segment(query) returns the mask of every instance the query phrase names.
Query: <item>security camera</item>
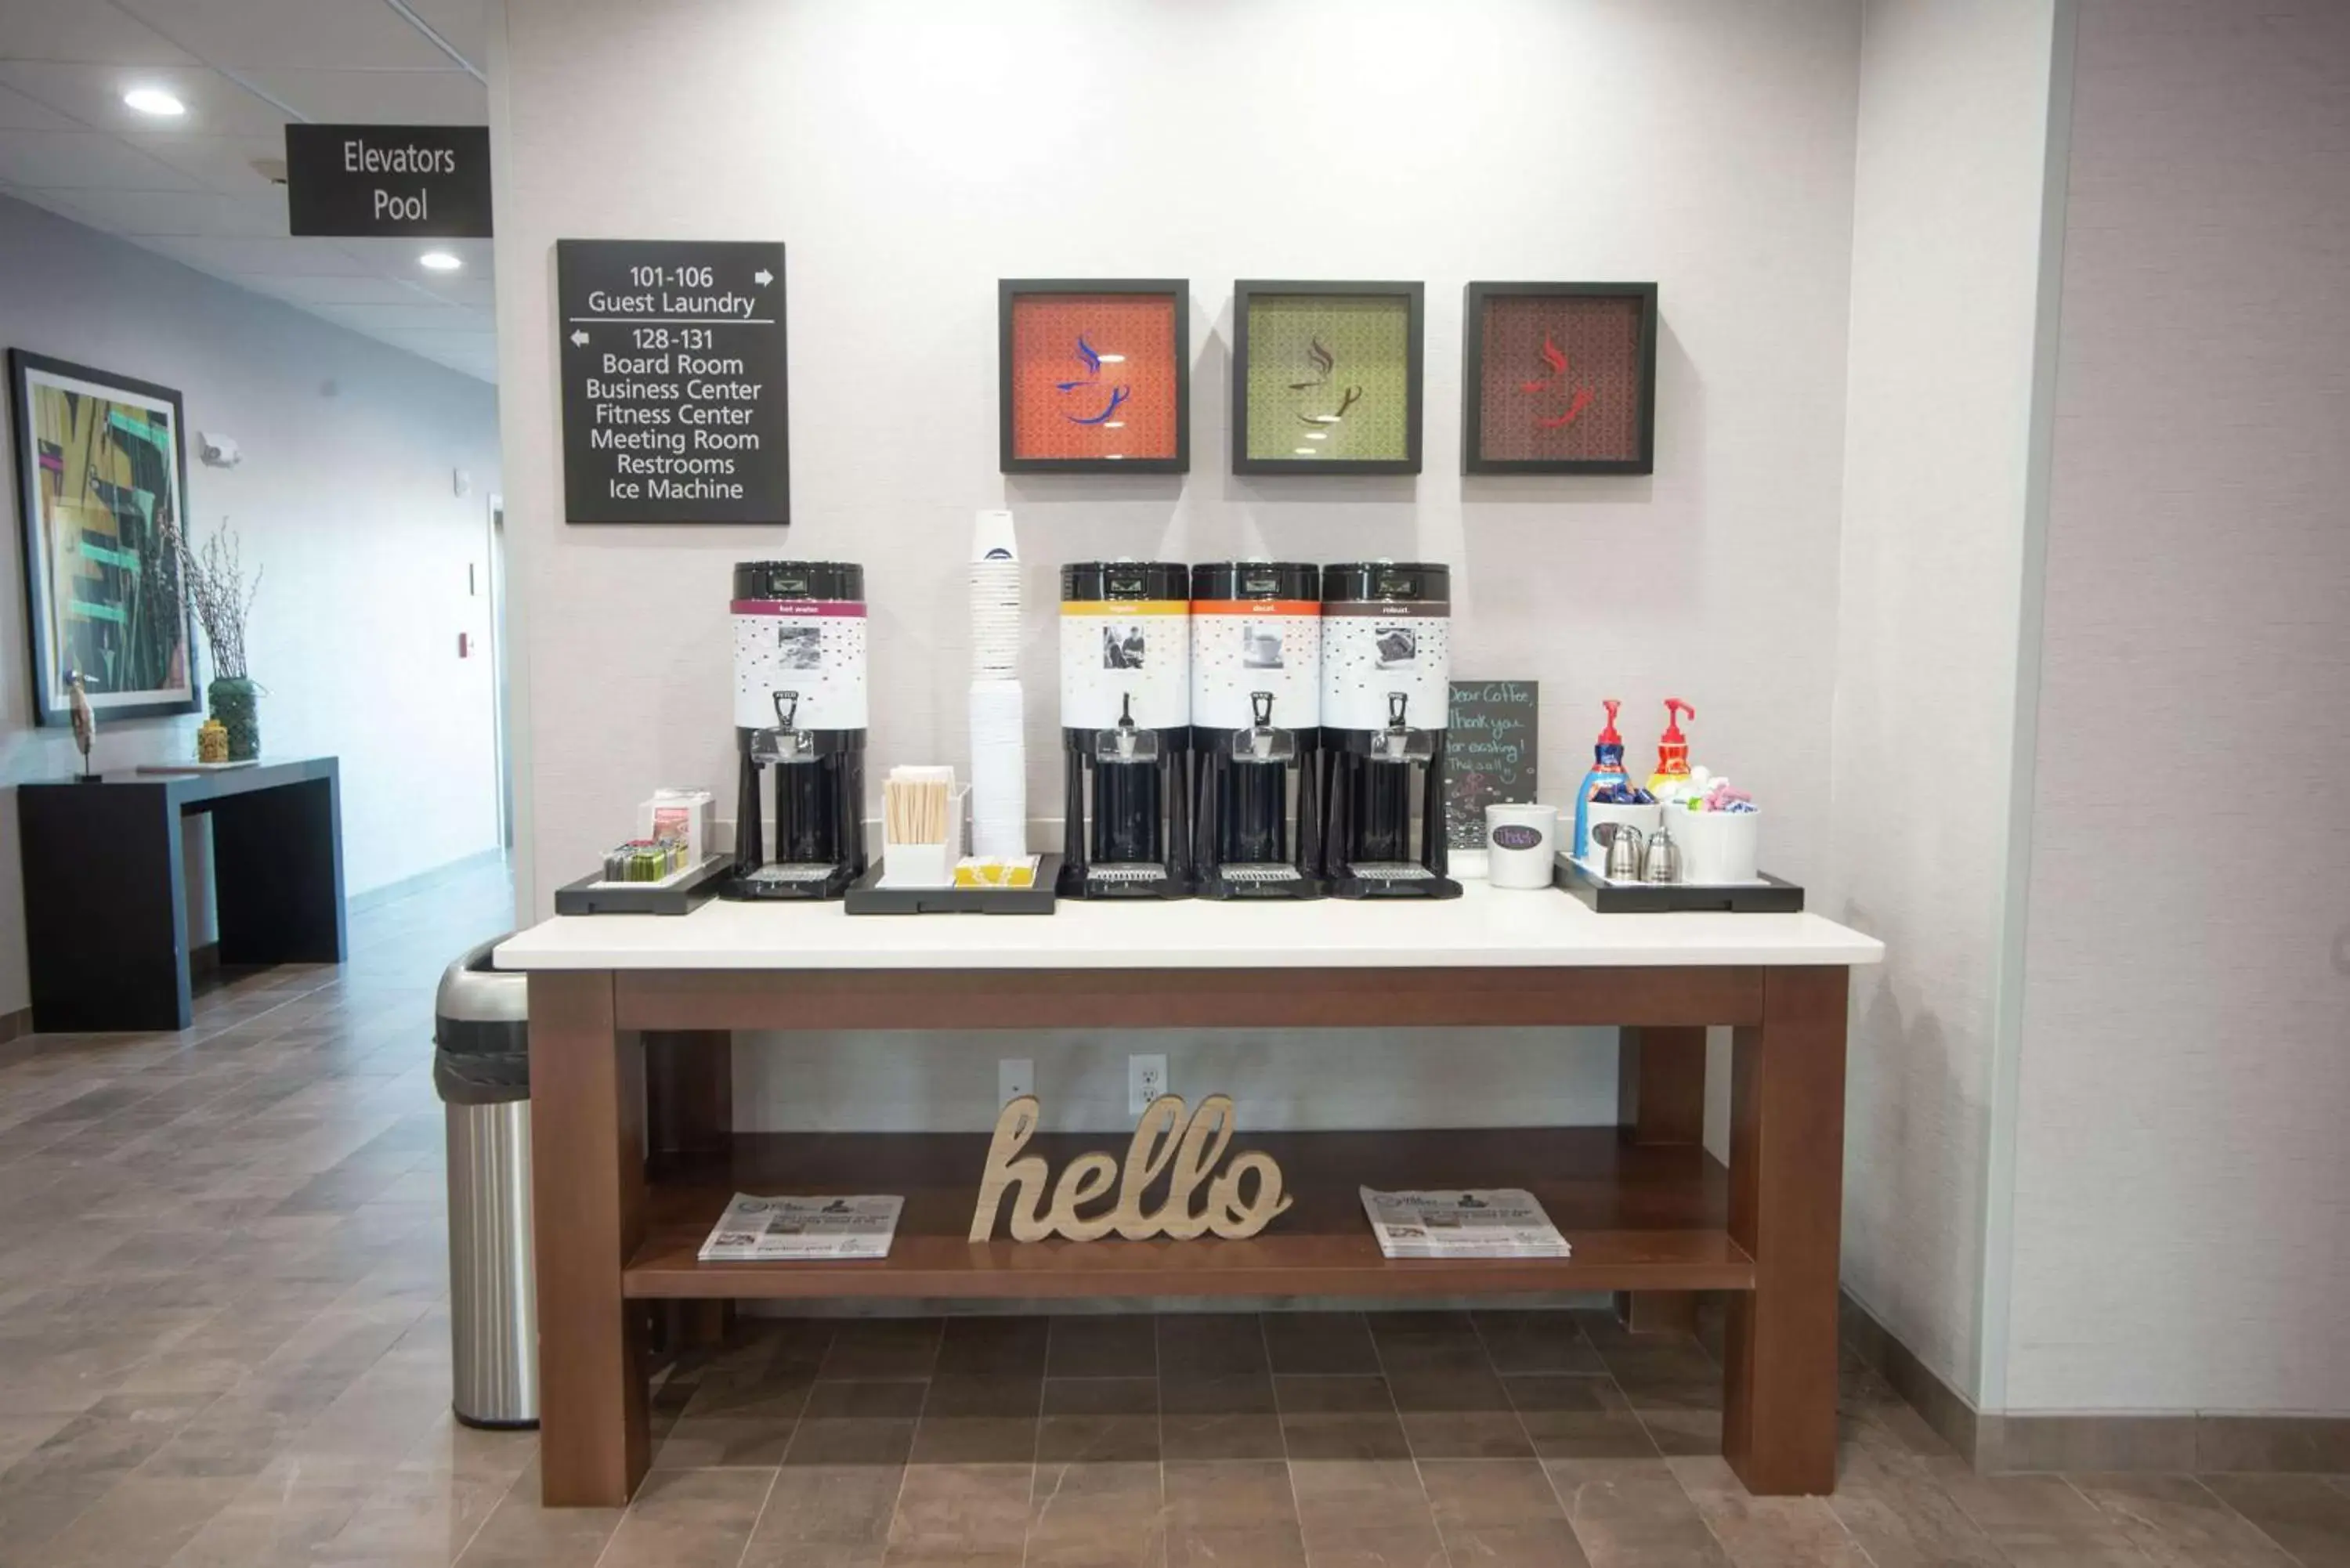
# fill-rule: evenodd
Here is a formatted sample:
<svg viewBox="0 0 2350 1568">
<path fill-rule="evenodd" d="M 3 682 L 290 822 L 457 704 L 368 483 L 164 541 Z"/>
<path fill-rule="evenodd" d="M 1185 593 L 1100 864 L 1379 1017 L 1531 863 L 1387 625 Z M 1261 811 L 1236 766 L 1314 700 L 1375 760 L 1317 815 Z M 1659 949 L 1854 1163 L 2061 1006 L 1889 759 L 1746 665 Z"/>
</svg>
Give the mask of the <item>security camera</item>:
<svg viewBox="0 0 2350 1568">
<path fill-rule="evenodd" d="M 222 468 L 234 468 L 242 462 L 242 453 L 236 442 L 229 436 L 199 431 L 198 438 L 201 459 L 206 465 Z"/>
</svg>

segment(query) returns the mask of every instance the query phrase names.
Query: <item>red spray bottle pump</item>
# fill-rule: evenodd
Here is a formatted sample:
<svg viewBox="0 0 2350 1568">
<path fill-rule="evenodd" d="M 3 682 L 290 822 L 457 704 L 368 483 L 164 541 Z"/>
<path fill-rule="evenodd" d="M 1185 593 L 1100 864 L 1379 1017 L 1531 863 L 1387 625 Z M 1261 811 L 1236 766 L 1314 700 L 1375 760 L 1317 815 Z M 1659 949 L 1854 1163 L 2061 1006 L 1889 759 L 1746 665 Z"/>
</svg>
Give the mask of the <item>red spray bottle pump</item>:
<svg viewBox="0 0 2350 1568">
<path fill-rule="evenodd" d="M 1664 701 L 1668 711 L 1668 724 L 1659 738 L 1657 767 L 1648 784 L 1651 793 L 1659 793 L 1674 782 L 1690 776 L 1689 742 L 1679 725 L 1681 716 L 1692 719 L 1696 716 L 1694 708 L 1677 697 L 1669 697 Z"/>
</svg>

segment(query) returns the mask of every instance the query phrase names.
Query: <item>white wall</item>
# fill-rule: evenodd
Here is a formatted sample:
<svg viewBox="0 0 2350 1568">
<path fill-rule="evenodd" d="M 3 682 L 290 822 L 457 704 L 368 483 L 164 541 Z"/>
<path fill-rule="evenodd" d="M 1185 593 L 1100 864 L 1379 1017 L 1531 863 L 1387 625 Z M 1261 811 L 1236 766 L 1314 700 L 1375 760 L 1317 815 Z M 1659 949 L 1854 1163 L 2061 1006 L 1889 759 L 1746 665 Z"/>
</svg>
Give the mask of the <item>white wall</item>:
<svg viewBox="0 0 2350 1568">
<path fill-rule="evenodd" d="M 634 803 L 660 783 L 732 784 L 726 574 L 733 560 L 785 554 L 862 559 L 873 601 L 874 765 L 954 757 L 963 747 L 962 563 L 973 509 L 1012 504 L 1030 562 L 1033 800 L 1058 800 L 1050 609 L 1057 562 L 1104 556 L 1426 556 L 1455 563 L 1458 672 L 1543 681 L 1545 776 L 1562 796 L 1586 766 L 1603 694 L 1625 697 L 1636 753 L 1650 745 L 1668 691 L 1696 702 L 1698 758 L 1752 784 L 1774 812 L 1770 862 L 1797 878 L 1824 874 L 1858 12 L 1850 0 L 1523 0 L 1443 8 L 1402 0 L 948 4 L 786 7 L 740 0 L 650 8 L 619 0 L 510 0 L 495 93 L 502 386 L 516 588 L 526 624 L 528 913 L 630 824 Z M 782 239 L 789 247 L 795 525 L 785 530 L 568 528 L 561 520 L 550 286 L 554 240 L 577 236 Z M 1185 479 L 1007 481 L 995 470 L 995 280 L 1002 275 L 1189 275 L 1195 298 L 1194 472 Z M 1226 472 L 1229 288 L 1241 276 L 1423 278 L 1429 286 L 1426 472 L 1416 481 L 1242 480 Z M 1459 474 L 1460 291 L 1470 278 L 1655 278 L 1662 288 L 1658 473 L 1651 479 L 1462 481 Z M 1474 1065 L 1361 1097 L 1309 1098 L 1300 1041 L 1262 1042 L 1222 1071 L 1178 1046 L 1172 1078 L 1349 1122 L 1612 1120 L 1609 1040 L 1499 1040 Z M 922 1056 L 879 1042 L 802 1042 L 794 1049 L 856 1054 L 827 1087 L 835 1125 L 983 1125 L 993 1107 L 993 1040 Z M 1113 1085 L 1056 1084 L 1040 1059 L 1047 1106 L 1115 1103 Z M 738 1101 L 754 1121 L 789 1116 L 782 1087 Z"/>
<path fill-rule="evenodd" d="M 486 499 L 500 483 L 494 389 L 24 204 L 0 197 L 0 342 L 179 389 L 190 429 L 230 433 L 246 454 L 237 469 L 210 469 L 190 455 L 187 507 L 200 534 L 228 518 L 265 573 L 249 631 L 249 666 L 266 691 L 260 708 L 265 753 L 340 756 L 347 892 L 357 894 L 496 845 L 488 649 L 460 661 L 457 633 L 486 637 L 486 597 L 466 596 L 469 563 L 485 596 Z M 67 731 L 33 729 L 20 544 L 9 543 L 0 572 L 0 783 L 69 776 L 76 760 Z M 0 815 L 0 1012 L 27 1004 L 16 815 L 12 803 Z M 94 757 L 107 770 L 192 756 L 195 718 L 102 724 Z M 0 449 L 11 530 L 17 530 L 14 458 Z M 450 475 L 460 465 L 473 473 L 473 495 L 456 498 Z"/>
<path fill-rule="evenodd" d="M 2010 865 L 2020 643 L 2028 570 L 2026 503 L 2035 372 L 2044 165 L 2049 138 L 2054 0 L 1876 0 L 1866 9 L 1861 67 L 1833 778 L 1836 913 L 1887 942 L 1885 966 L 1855 971 L 1847 1119 L 1845 1275 L 1847 1288 L 1936 1372 L 1970 1396 L 1978 1389 L 1994 1052 Z"/>
<path fill-rule="evenodd" d="M 2229 0 L 2082 0 L 2064 265 L 2016 1173 L 2010 1409 L 2350 1411 L 2350 817 L 2334 805 L 2350 767 L 2350 11 L 2329 0 L 2244 6 Z"/>
</svg>

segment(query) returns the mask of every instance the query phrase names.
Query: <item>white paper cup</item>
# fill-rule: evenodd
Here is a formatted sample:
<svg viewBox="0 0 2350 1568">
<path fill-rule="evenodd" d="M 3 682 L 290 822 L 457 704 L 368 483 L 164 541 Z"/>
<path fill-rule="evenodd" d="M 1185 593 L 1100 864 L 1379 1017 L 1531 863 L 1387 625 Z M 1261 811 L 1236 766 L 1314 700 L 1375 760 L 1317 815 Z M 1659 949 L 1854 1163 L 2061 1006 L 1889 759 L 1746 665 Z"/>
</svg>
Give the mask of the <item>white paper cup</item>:
<svg viewBox="0 0 2350 1568">
<path fill-rule="evenodd" d="M 1495 888 L 1517 889 L 1546 888 L 1552 886 L 1557 836 L 1557 810 L 1547 805 L 1503 803 L 1486 806 L 1487 879 Z"/>
<path fill-rule="evenodd" d="M 1631 826 L 1641 833 L 1644 840 L 1655 831 L 1662 808 L 1657 805 L 1634 805 L 1592 803 L 1586 806 L 1587 843 L 1583 858 L 1586 864 L 1595 869 L 1604 870 L 1607 852 L 1598 830 L 1603 824 Z"/>
<path fill-rule="evenodd" d="M 1692 884 L 1725 884 L 1759 881 L 1758 868 L 1760 813 L 1692 812 L 1670 812 L 1668 821 L 1675 841 L 1681 846 L 1682 881 Z"/>
</svg>

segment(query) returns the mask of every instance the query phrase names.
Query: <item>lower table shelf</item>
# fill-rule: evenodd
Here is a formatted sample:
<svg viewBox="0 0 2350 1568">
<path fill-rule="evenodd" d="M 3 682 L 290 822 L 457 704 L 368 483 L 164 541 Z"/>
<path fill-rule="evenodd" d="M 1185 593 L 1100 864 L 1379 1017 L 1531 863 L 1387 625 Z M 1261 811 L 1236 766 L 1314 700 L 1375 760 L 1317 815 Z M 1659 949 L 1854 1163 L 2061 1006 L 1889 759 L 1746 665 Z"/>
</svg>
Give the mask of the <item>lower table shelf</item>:
<svg viewBox="0 0 2350 1568">
<path fill-rule="evenodd" d="M 1627 1290 L 1752 1290 L 1755 1265 L 1727 1232 L 1727 1172 L 1700 1148 L 1634 1147 L 1615 1127 L 1249 1135 L 1244 1127 L 1234 1147 L 1264 1149 L 1278 1160 L 1295 1206 L 1249 1241 L 967 1241 L 988 1139 L 985 1135 L 739 1135 L 725 1156 L 654 1167 L 645 1240 L 625 1267 L 624 1290 L 630 1298 L 921 1298 L 957 1299 L 1320 1295 L 1366 1297 Z M 1357 1189 L 1364 1184 L 1385 1188 L 1520 1187 L 1534 1192 L 1573 1248 L 1568 1260 L 1391 1261 L 1383 1258 L 1361 1210 Z M 889 1258 L 838 1263 L 701 1263 L 695 1255 L 731 1195 L 737 1190 L 767 1194 L 901 1193 L 907 1201 Z M 1111 1135 L 1045 1135 L 1028 1146 L 1057 1172 L 1073 1155 L 1097 1147 L 1122 1157 L 1125 1140 Z"/>
</svg>

